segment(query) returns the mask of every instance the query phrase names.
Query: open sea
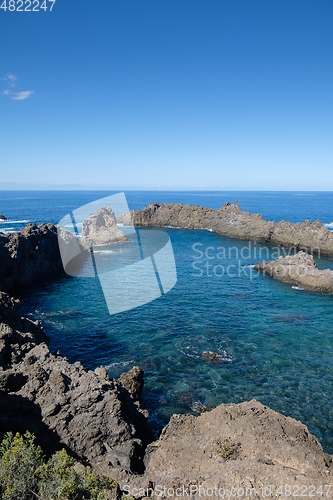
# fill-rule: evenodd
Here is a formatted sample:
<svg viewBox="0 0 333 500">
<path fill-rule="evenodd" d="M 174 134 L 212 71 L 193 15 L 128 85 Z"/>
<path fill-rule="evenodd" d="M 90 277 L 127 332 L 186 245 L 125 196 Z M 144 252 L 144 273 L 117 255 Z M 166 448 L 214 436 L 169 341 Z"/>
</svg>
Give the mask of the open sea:
<svg viewBox="0 0 333 500">
<path fill-rule="evenodd" d="M 145 370 L 144 404 L 150 413 L 150 423 L 157 433 L 174 413 L 196 413 L 196 409 L 226 403 L 237 403 L 254 398 L 278 411 L 302 421 L 320 441 L 327 452 L 333 453 L 333 296 L 318 294 L 298 289 L 257 274 L 252 267 L 256 262 L 276 256 L 274 248 L 232 239 L 204 230 L 166 229 L 174 251 L 178 281 L 171 291 L 150 303 L 110 317 L 98 278 L 88 278 L 63 276 L 20 291 L 22 313 L 33 319 L 41 319 L 49 337 L 51 351 L 58 350 L 71 361 L 81 361 L 87 370 L 103 365 L 113 378 L 137 364 Z M 333 229 L 333 192 L 198 192 L 128 191 L 126 197 L 130 209 L 140 209 L 153 201 L 197 204 L 216 209 L 237 199 L 242 210 L 261 214 L 267 220 L 287 220 L 293 222 L 319 219 Z M 28 222 L 51 222 L 55 224 L 73 209 L 114 193 L 85 191 L 1 191 L 0 196 L 0 212 L 10 220 L 0 224 L 0 232 L 18 231 Z M 319 268 L 333 268 L 333 260 L 315 257 Z M 228 274 L 223 272 L 230 264 L 240 271 Z M 215 360 L 207 360 L 206 351 L 215 353 Z"/>
</svg>

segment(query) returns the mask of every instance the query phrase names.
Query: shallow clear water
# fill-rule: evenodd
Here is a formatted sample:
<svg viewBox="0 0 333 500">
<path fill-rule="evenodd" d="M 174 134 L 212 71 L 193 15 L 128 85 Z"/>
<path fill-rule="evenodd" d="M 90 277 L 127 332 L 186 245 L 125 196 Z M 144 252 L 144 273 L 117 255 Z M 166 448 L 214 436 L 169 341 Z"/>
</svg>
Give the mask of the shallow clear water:
<svg viewBox="0 0 333 500">
<path fill-rule="evenodd" d="M 255 398 L 274 409 L 301 420 L 319 439 L 327 451 L 333 451 L 333 297 L 294 289 L 290 286 L 256 274 L 250 266 L 271 256 L 261 246 L 229 239 L 204 230 L 168 229 L 175 255 L 178 278 L 177 284 L 170 292 L 151 303 L 128 312 L 109 316 L 98 279 L 92 278 L 72 278 L 65 276 L 21 292 L 23 312 L 33 318 L 42 319 L 50 339 L 51 350 L 58 350 L 72 361 L 80 360 L 88 369 L 104 364 L 112 377 L 138 363 L 145 371 L 144 401 L 151 414 L 151 423 L 157 429 L 164 425 L 173 412 L 192 412 L 199 405 L 216 405 L 221 403 L 238 402 Z M 302 197 L 291 194 L 243 194 L 245 203 L 241 202 L 241 193 L 237 193 L 241 208 L 261 213 L 271 219 L 299 220 L 320 218 L 325 222 L 333 221 L 333 194 L 314 195 L 299 203 Z M 152 201 L 179 201 L 216 207 L 235 198 L 231 195 L 204 193 L 133 193 L 127 196 L 131 208 L 139 208 Z M 58 220 L 71 209 L 106 194 L 78 193 L 76 200 L 66 201 L 69 193 L 51 193 L 54 207 L 44 193 L 45 198 L 39 200 L 38 220 L 57 222 L 54 215 L 43 216 L 43 208 L 47 198 L 49 214 L 55 214 Z M 218 355 L 218 361 L 209 361 L 202 354 L 210 350 Z M 320 259 L 319 266 L 333 268 L 331 259 Z M 23 208 L 15 214 L 18 220 L 27 217 Z M 3 202 L 0 212 L 7 216 Z M 224 271 L 231 265 L 229 277 Z"/>
</svg>

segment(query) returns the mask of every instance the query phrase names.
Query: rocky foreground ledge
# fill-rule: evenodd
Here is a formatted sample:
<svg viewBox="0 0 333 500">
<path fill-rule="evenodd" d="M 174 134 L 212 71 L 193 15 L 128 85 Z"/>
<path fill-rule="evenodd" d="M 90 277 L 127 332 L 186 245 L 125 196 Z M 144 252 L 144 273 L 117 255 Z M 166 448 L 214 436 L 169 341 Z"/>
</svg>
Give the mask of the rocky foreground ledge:
<svg viewBox="0 0 333 500">
<path fill-rule="evenodd" d="M 104 368 L 97 368 L 94 372 L 85 370 L 79 362 L 70 364 L 66 358 L 50 352 L 42 325 L 19 316 L 19 301 L 0 291 L 0 439 L 6 431 L 34 432 L 45 452 L 50 454 L 63 447 L 82 464 L 92 465 L 96 472 L 117 480 L 120 486 L 118 497 L 123 493 L 138 498 L 154 495 L 160 498 L 170 498 L 173 489 L 174 495 L 187 497 L 187 491 L 197 498 L 210 496 L 228 498 L 233 488 L 252 492 L 245 495 L 258 498 L 283 496 L 279 485 L 289 485 L 294 492 L 300 486 L 306 493 L 324 491 L 314 497 L 333 498 L 327 486 L 333 483 L 332 457 L 324 452 L 320 444 L 302 423 L 273 411 L 254 400 L 245 403 L 222 405 L 197 417 L 189 415 L 174 415 L 156 442 L 147 423 L 147 411 L 142 408 L 138 400 L 143 384 L 143 371 L 136 367 L 117 380 L 109 378 Z M 220 493 L 206 495 L 207 488 L 218 489 Z M 271 488 L 263 494 L 262 488 Z"/>
<path fill-rule="evenodd" d="M 46 336 L 40 323 L 21 318 L 19 312 L 19 301 L 0 291 L 0 434 L 10 431 L 23 433 L 27 430 L 34 433 L 43 449 L 49 455 L 64 446 L 76 458 L 86 464 L 91 464 L 97 472 L 101 470 L 115 478 L 118 472 L 142 473 L 144 452 L 147 444 L 153 440 L 153 435 L 147 424 L 148 413 L 135 398 L 139 393 L 138 388 L 135 395 L 123 385 L 109 378 L 105 368 L 97 368 L 94 372 L 85 370 L 79 361 L 73 364 L 58 354 L 52 354 L 47 345 Z M 127 384 L 131 390 L 131 378 L 140 382 L 141 370 L 137 369 L 128 377 Z"/>
<path fill-rule="evenodd" d="M 312 223 L 308 220 L 294 224 L 284 221 L 278 223 L 264 220 L 260 214 L 253 214 L 241 210 L 236 200 L 233 204 L 227 202 L 218 210 L 202 207 L 198 205 L 193 206 L 180 204 L 163 204 L 153 203 L 138 211 L 134 210 L 129 213 L 117 217 L 117 221 L 126 225 L 132 220 L 135 226 L 151 226 L 199 229 L 209 229 L 219 234 L 237 239 L 255 241 L 266 244 L 281 245 L 287 248 L 293 248 L 313 252 L 317 252 L 323 255 L 333 257 L 333 232 L 324 226 L 320 220 Z"/>
<path fill-rule="evenodd" d="M 264 274 L 271 276 L 280 281 L 290 283 L 302 288 L 318 292 L 332 294 L 333 292 L 333 271 L 329 269 L 319 270 L 317 267 L 313 257 L 305 252 L 301 251 L 294 255 L 285 257 L 281 256 L 275 261 L 260 262 L 253 267 Z"/>
</svg>

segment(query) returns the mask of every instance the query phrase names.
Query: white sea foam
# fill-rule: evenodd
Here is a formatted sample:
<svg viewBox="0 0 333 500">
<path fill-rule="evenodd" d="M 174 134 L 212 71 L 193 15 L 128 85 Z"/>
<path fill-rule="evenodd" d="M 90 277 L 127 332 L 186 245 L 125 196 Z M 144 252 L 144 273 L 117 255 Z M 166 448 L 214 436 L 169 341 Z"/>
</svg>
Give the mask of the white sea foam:
<svg viewBox="0 0 333 500">
<path fill-rule="evenodd" d="M 105 367 L 107 370 L 112 368 L 121 367 L 125 367 L 135 362 L 134 360 L 130 360 L 128 361 L 116 362 L 105 365 Z"/>
<path fill-rule="evenodd" d="M 3 224 L 12 224 L 23 223 L 27 223 L 31 221 L 28 220 L 20 220 L 16 221 L 14 220 L 10 220 L 6 221 L 0 220 L 0 223 Z"/>
<path fill-rule="evenodd" d="M 304 290 L 306 289 L 296 286 L 292 286 L 292 289 L 299 290 Z"/>
<path fill-rule="evenodd" d="M 119 253 L 113 250 L 99 250 L 95 251 L 94 249 L 94 254 L 108 254 Z"/>
</svg>

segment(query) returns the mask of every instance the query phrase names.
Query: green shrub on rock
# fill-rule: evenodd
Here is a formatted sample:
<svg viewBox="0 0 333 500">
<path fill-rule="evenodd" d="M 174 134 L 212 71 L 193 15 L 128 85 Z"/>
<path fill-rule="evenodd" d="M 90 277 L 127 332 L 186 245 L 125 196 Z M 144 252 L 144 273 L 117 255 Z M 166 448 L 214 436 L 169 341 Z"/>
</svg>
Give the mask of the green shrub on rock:
<svg viewBox="0 0 333 500">
<path fill-rule="evenodd" d="M 40 447 L 34 444 L 35 436 L 28 432 L 24 435 L 7 433 L 0 447 L 0 500 L 30 500 L 34 499 L 47 500 L 104 500 L 106 493 L 112 490 L 116 493 L 118 484 L 104 476 L 101 480 L 89 467 L 80 472 L 75 471 L 75 462 L 64 449 L 55 453 L 46 463 Z"/>
<path fill-rule="evenodd" d="M 38 490 L 38 483 L 37 474 L 38 468 L 43 464 L 43 456 L 41 448 L 34 444 L 34 436 L 28 432 L 23 436 L 16 434 L 14 437 L 12 433 L 6 433 L 0 447 L 0 472 L 1 498 L 4 500 L 18 499 L 25 500 L 31 498 L 31 492 Z"/>
</svg>

